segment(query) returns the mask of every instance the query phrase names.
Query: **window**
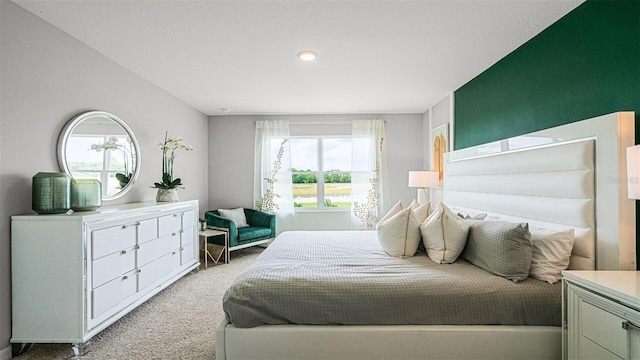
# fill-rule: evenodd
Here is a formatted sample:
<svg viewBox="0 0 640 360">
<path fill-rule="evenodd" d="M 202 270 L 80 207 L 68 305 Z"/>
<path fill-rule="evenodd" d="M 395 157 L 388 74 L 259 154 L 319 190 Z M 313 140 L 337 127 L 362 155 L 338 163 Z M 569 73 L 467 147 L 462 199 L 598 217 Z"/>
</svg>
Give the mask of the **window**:
<svg viewBox="0 0 640 360">
<path fill-rule="evenodd" d="M 123 186 L 116 177 L 116 173 L 122 173 L 129 174 L 131 157 L 127 153 L 132 153 L 127 149 L 132 146 L 127 136 L 121 135 L 101 135 L 97 136 L 87 135 L 73 135 L 69 137 L 67 147 L 69 151 L 74 153 L 75 162 L 68 164 L 70 168 L 74 169 L 74 175 L 78 178 L 95 179 L 101 181 L 102 187 L 103 195 L 112 194 L 118 189 Z"/>
<path fill-rule="evenodd" d="M 351 208 L 351 177 L 352 143 L 351 137 L 341 136 L 314 136 L 312 137 L 292 137 L 290 141 L 291 157 L 291 169 L 293 188 L 294 208 Z"/>
</svg>

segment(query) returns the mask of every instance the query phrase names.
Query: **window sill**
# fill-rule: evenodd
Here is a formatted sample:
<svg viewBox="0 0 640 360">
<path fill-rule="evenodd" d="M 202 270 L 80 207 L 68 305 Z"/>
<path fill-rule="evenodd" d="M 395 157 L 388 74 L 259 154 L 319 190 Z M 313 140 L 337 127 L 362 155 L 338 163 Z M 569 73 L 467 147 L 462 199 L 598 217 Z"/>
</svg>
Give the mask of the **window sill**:
<svg viewBox="0 0 640 360">
<path fill-rule="evenodd" d="M 332 212 L 347 213 L 351 211 L 351 208 L 345 208 L 347 207 L 343 208 L 294 208 L 294 212 L 299 213 L 323 213 Z"/>
</svg>

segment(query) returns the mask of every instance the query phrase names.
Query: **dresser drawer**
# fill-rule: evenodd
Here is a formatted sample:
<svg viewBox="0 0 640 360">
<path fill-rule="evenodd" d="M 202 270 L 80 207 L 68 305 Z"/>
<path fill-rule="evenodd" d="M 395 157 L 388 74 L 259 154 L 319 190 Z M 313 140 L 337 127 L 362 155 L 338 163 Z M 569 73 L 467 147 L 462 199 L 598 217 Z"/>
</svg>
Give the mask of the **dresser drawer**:
<svg viewBox="0 0 640 360">
<path fill-rule="evenodd" d="M 173 270 L 172 261 L 174 256 L 171 252 L 143 266 L 139 269 L 138 278 L 138 285 L 139 292 L 154 284 L 165 275 Z"/>
<path fill-rule="evenodd" d="M 138 244 L 143 243 L 158 238 L 158 219 L 156 218 L 140 221 L 140 225 L 138 227 Z"/>
<path fill-rule="evenodd" d="M 181 235 L 181 244 L 185 244 L 194 242 L 195 236 L 195 228 L 193 227 L 187 227 L 182 230 Z"/>
<path fill-rule="evenodd" d="M 183 213 L 182 220 L 182 228 L 184 229 L 189 227 L 193 227 L 197 226 L 195 214 L 196 213 L 192 210 Z"/>
<path fill-rule="evenodd" d="M 91 253 L 91 258 L 96 259 L 110 254 L 115 253 L 127 248 L 132 247 L 136 244 L 136 237 L 138 222 L 124 225 L 120 225 L 98 230 L 91 231 L 91 244 L 92 248 Z"/>
<path fill-rule="evenodd" d="M 180 264 L 185 264 L 187 263 L 196 257 L 194 249 L 194 244 L 192 241 L 191 243 L 183 245 L 180 252 L 181 254 L 181 260 Z"/>
<path fill-rule="evenodd" d="M 166 236 L 139 245 L 139 249 L 137 251 L 138 259 L 137 266 L 140 267 L 149 263 L 179 248 L 180 244 L 180 236 Z"/>
<path fill-rule="evenodd" d="M 617 356 L 611 352 L 599 345 L 593 342 L 588 339 L 584 339 L 580 342 L 580 346 L 579 353 L 580 351 L 579 360 L 619 360 L 623 358 Z"/>
<path fill-rule="evenodd" d="M 581 336 L 602 347 L 619 357 L 625 357 L 627 350 L 627 332 L 622 325 L 625 320 L 611 313 L 582 300 L 581 307 L 582 320 L 581 318 L 582 330 Z"/>
<path fill-rule="evenodd" d="M 177 250 L 171 253 L 170 265 L 172 269 L 175 269 L 181 266 L 182 251 Z"/>
<path fill-rule="evenodd" d="M 167 215 L 158 218 L 158 236 L 162 237 L 175 234 L 179 234 L 179 233 L 182 228 L 182 213 L 177 213 L 173 214 Z"/>
<path fill-rule="evenodd" d="M 135 247 L 130 247 L 119 252 L 113 253 L 95 260 L 91 262 L 92 272 L 92 288 L 95 288 L 128 272 L 132 271 L 136 265 L 136 254 Z"/>
<path fill-rule="evenodd" d="M 92 290 L 92 318 L 95 318 L 101 315 L 110 309 L 115 307 L 128 297 L 133 295 L 137 292 L 136 270 L 134 270 L 108 282 Z"/>
</svg>

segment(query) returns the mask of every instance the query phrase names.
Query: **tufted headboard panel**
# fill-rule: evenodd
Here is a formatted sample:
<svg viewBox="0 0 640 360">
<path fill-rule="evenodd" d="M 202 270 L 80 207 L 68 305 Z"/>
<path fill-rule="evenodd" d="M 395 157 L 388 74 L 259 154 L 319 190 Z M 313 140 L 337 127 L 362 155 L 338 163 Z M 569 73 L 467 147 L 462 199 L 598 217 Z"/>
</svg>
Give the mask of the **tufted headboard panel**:
<svg viewBox="0 0 640 360">
<path fill-rule="evenodd" d="M 451 161 L 446 164 L 446 203 L 464 212 L 486 211 L 493 218 L 516 221 L 527 221 L 531 227 L 541 227 L 551 229 L 574 228 L 576 237 L 570 265 L 571 269 L 595 269 L 596 260 L 595 231 L 595 219 L 594 154 L 595 140 L 591 139 L 583 141 L 553 144 L 526 150 L 518 150 L 490 155 Z"/>
<path fill-rule="evenodd" d="M 470 214 L 484 212 L 491 218 L 508 221 L 527 222 L 533 227 L 556 229 L 575 228 L 576 239 L 569 269 L 636 270 L 635 240 L 635 201 L 627 198 L 626 147 L 634 145 L 634 113 L 625 112 L 602 116 L 482 146 L 464 149 L 445 154 L 444 203 L 456 210 Z"/>
</svg>

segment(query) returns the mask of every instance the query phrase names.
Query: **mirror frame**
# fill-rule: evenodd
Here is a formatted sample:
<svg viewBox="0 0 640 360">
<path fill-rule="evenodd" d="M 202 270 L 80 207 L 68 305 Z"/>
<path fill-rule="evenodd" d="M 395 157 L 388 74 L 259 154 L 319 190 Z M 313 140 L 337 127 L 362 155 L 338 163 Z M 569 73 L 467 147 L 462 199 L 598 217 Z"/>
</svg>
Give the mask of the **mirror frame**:
<svg viewBox="0 0 640 360">
<path fill-rule="evenodd" d="M 88 111 L 79 114 L 70 119 L 63 128 L 59 136 L 57 147 L 58 163 L 62 171 L 73 178 L 72 172 L 69 168 L 66 156 L 66 149 L 68 140 L 71 135 L 77 126 L 82 123 L 85 119 L 95 116 L 101 116 L 109 119 L 115 122 L 123 128 L 129 137 L 130 137 L 136 153 L 136 160 L 131 173 L 132 175 L 130 181 L 119 192 L 112 195 L 102 196 L 102 201 L 114 200 L 123 196 L 131 189 L 140 172 L 141 156 L 139 144 L 133 132 L 123 120 L 112 114 L 102 111 Z"/>
</svg>

